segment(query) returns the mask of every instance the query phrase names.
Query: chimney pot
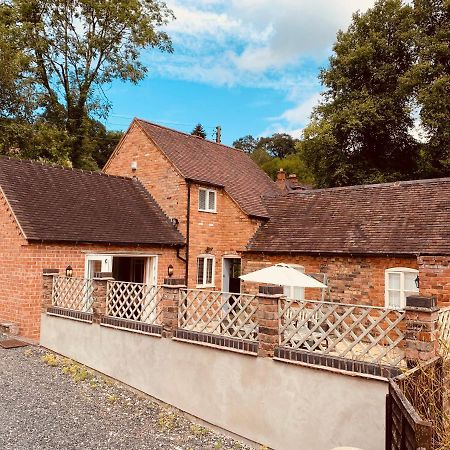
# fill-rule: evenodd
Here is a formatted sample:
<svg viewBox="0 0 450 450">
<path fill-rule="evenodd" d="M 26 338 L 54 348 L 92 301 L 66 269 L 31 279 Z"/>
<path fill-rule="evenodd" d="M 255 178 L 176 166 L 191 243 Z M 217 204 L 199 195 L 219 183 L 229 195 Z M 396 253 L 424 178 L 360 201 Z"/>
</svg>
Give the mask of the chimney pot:
<svg viewBox="0 0 450 450">
<path fill-rule="evenodd" d="M 284 181 L 286 178 L 286 173 L 285 173 L 283 168 L 280 168 L 277 174 L 277 180 L 280 181 Z"/>
<path fill-rule="evenodd" d="M 298 183 L 297 175 L 295 174 L 289 174 L 288 178 L 293 184 L 297 185 Z"/>
</svg>

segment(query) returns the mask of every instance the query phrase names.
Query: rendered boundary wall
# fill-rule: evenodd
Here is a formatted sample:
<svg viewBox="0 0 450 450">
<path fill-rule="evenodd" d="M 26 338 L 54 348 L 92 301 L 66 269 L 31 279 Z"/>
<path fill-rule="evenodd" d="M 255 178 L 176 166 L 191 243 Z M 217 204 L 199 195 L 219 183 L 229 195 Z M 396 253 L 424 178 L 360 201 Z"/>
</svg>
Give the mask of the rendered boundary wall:
<svg viewBox="0 0 450 450">
<path fill-rule="evenodd" d="M 342 446 L 356 447 L 365 450 L 379 450 L 384 448 L 385 430 L 385 404 L 388 387 L 387 382 L 286 363 L 188 343 L 89 324 L 42 314 L 41 345 L 101 372 L 214 425 L 277 450 L 328 450 Z"/>
</svg>

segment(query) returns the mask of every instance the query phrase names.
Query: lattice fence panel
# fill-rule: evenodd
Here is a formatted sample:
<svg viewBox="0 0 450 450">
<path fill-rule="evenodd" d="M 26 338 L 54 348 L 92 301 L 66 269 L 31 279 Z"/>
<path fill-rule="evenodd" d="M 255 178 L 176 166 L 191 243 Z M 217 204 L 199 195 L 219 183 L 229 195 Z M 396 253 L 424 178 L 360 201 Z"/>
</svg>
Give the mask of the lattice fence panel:
<svg viewBox="0 0 450 450">
<path fill-rule="evenodd" d="M 404 311 L 391 310 L 374 307 L 317 301 L 303 301 L 286 299 L 279 302 L 280 337 L 280 346 L 355 360 L 393 366 L 401 366 L 405 365 L 403 348 L 404 332 Z"/>
<path fill-rule="evenodd" d="M 450 358 L 450 307 L 440 309 L 438 316 L 439 342 L 440 344 L 441 354 L 446 358 Z"/>
<path fill-rule="evenodd" d="M 72 277 L 54 277 L 52 293 L 52 304 L 55 306 L 67 309 L 86 312 L 92 312 L 93 294 L 93 284 L 92 280 L 88 279 Z"/>
<path fill-rule="evenodd" d="M 180 293 L 179 320 L 179 328 L 186 330 L 225 336 L 235 338 L 257 341 L 258 327 L 255 317 L 258 305 L 256 296 L 243 294 L 233 294 L 216 291 L 210 291 L 182 289 Z"/>
<path fill-rule="evenodd" d="M 161 306 L 162 294 L 162 287 L 138 283 L 114 281 L 109 281 L 107 288 L 107 315 L 118 318 L 132 320 L 157 325 L 161 324 L 161 316 L 162 310 Z"/>
</svg>

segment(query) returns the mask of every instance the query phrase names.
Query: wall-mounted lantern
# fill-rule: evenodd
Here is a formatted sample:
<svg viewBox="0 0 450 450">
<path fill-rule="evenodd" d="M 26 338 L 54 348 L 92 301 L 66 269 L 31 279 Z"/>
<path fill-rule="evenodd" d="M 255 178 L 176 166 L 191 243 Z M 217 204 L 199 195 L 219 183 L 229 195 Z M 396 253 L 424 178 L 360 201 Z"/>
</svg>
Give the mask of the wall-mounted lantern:
<svg viewBox="0 0 450 450">
<path fill-rule="evenodd" d="M 65 270 L 66 277 L 72 277 L 73 274 L 73 270 L 71 266 L 69 264 Z"/>
<path fill-rule="evenodd" d="M 172 277 L 174 273 L 174 269 L 173 265 L 170 264 L 168 267 L 168 276 L 171 277 Z"/>
<path fill-rule="evenodd" d="M 415 281 L 415 285 L 418 290 L 420 286 L 420 281 L 419 276 L 418 274 L 417 276 L 414 281 Z"/>
</svg>

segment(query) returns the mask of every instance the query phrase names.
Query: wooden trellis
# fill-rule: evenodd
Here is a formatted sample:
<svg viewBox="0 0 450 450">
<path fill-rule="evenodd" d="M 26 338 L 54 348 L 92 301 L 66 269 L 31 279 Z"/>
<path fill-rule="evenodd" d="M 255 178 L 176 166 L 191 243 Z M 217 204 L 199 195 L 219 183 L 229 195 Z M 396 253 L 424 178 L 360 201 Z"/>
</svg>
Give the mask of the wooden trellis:
<svg viewBox="0 0 450 450">
<path fill-rule="evenodd" d="M 72 310 L 87 312 L 92 312 L 93 295 L 93 282 L 89 279 L 70 277 L 54 277 L 52 292 L 52 302 L 53 306 Z"/>
<path fill-rule="evenodd" d="M 258 326 L 255 320 L 257 308 L 257 301 L 256 296 L 243 294 L 233 294 L 216 291 L 193 290 L 189 289 L 181 289 L 180 294 L 179 319 L 179 328 L 185 330 L 256 341 L 257 340 Z"/>
<path fill-rule="evenodd" d="M 109 281 L 107 287 L 107 315 L 112 317 L 137 321 L 151 324 L 160 325 L 160 318 L 162 311 L 161 307 L 162 291 L 162 287 L 138 283 L 115 281 Z"/>
<path fill-rule="evenodd" d="M 375 307 L 355 305 L 318 301 L 289 300 L 279 301 L 280 338 L 279 342 L 280 346 L 295 349 L 300 349 L 321 354 L 386 365 L 401 366 L 405 364 L 404 359 L 403 343 L 404 335 L 402 323 L 406 312 Z"/>
<path fill-rule="evenodd" d="M 447 359 L 450 355 L 450 307 L 440 309 L 438 316 L 439 341 L 442 357 L 443 355 Z"/>
</svg>

